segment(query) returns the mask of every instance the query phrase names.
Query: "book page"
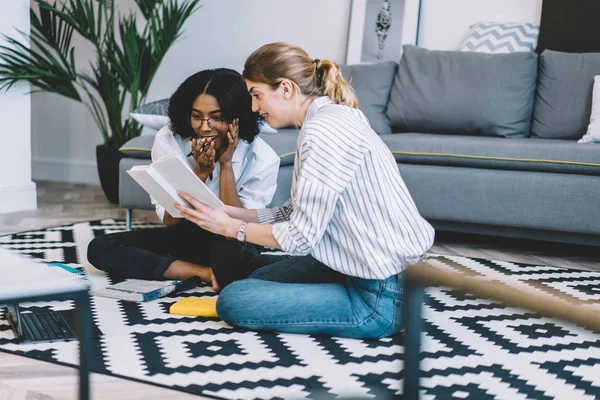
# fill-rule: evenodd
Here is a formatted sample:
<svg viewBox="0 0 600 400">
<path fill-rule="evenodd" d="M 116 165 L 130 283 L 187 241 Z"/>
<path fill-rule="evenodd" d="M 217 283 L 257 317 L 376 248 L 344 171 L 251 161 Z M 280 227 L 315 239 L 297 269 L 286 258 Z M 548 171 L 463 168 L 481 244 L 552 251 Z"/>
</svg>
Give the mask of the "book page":
<svg viewBox="0 0 600 400">
<path fill-rule="evenodd" d="M 152 163 L 151 168 L 160 174 L 164 180 L 170 186 L 177 191 L 181 191 L 189 194 L 201 202 L 213 208 L 219 208 L 224 205 L 221 201 L 196 175 L 181 157 L 178 153 L 172 153 Z"/>
<path fill-rule="evenodd" d="M 188 205 L 188 203 L 176 194 L 176 190 L 171 187 L 159 174 L 152 174 L 148 166 L 136 166 L 127 171 L 128 174 L 166 210 L 172 216 L 176 218 L 180 218 L 182 217 L 179 211 L 175 208 L 174 204 L 177 203 L 184 205 Z"/>
</svg>

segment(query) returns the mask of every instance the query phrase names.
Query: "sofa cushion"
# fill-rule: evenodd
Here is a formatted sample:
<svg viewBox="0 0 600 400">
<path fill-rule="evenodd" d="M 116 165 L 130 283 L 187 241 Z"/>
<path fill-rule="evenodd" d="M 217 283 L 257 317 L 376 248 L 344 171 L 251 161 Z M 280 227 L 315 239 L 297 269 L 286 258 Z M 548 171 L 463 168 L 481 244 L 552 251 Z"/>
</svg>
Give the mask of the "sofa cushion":
<svg viewBox="0 0 600 400">
<path fill-rule="evenodd" d="M 130 157 L 144 159 L 150 159 L 152 147 L 154 143 L 155 135 L 142 135 L 131 139 L 124 144 L 119 150 L 127 156 Z"/>
<path fill-rule="evenodd" d="M 386 115 L 395 132 L 431 132 L 511 137 L 523 137 L 529 135 L 536 81 L 537 67 L 537 53 L 490 54 L 452 51 L 431 51 L 411 46 L 404 46 L 404 51 L 392 89 Z"/>
<path fill-rule="evenodd" d="M 538 138 L 520 139 L 511 139 L 422 133 L 407 133 L 382 137 L 394 155 L 399 164 L 418 164 L 474 168 L 575 174 L 600 176 L 600 146 L 583 146 L 573 141 L 542 139 Z"/>
<path fill-rule="evenodd" d="M 392 130 L 387 121 L 386 122 L 385 112 L 388 102 L 391 89 L 397 69 L 397 63 L 391 61 L 382 63 L 347 65 L 341 65 L 342 73 L 344 79 L 348 80 L 354 89 L 359 101 L 359 108 L 365 115 L 368 119 L 374 131 L 380 135 L 391 134 Z"/>
<path fill-rule="evenodd" d="M 532 133 L 539 137 L 558 139 L 580 139 L 586 132 L 590 119 L 594 76 L 600 74 L 600 53 L 588 53 L 584 54 L 568 53 L 546 50 L 540 55 L 540 65 L 537 90 L 532 123 Z"/>
</svg>

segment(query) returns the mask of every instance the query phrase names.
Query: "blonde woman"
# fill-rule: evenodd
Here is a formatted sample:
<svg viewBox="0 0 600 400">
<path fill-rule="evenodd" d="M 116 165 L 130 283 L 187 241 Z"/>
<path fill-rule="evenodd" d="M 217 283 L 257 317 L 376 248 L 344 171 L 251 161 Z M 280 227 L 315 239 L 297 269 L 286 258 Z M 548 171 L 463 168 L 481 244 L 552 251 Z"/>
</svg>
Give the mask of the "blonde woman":
<svg viewBox="0 0 600 400">
<path fill-rule="evenodd" d="M 194 208 L 178 207 L 186 219 L 211 232 L 271 248 L 281 249 L 297 257 L 282 257 L 276 262 L 258 269 L 246 279 L 234 282 L 220 293 L 216 311 L 223 320 L 232 325 L 249 329 L 362 338 L 384 337 L 398 332 L 401 326 L 402 272 L 405 266 L 420 261 L 433 243 L 434 229 L 420 215 L 400 175 L 394 158 L 388 148 L 371 128 L 364 114 L 358 110 L 354 92 L 341 75 L 339 65 L 329 60 L 313 60 L 302 48 L 286 43 L 272 43 L 259 48 L 246 61 L 243 75 L 252 98 L 252 107 L 274 128 L 295 124 L 301 128 L 298 138 L 290 200 L 281 207 L 253 210 L 227 206 L 221 209 L 213 209 L 184 194 Z"/>
</svg>

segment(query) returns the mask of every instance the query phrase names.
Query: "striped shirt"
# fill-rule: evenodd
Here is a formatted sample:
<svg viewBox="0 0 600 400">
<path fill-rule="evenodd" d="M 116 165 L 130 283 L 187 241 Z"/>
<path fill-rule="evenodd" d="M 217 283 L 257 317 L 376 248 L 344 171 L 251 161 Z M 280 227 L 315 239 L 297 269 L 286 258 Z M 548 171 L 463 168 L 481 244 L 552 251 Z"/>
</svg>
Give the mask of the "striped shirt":
<svg viewBox="0 0 600 400">
<path fill-rule="evenodd" d="M 435 233 L 432 227 L 419 213 L 401 177 L 395 159 L 387 146 L 371 128 L 367 119 L 360 110 L 335 104 L 326 95 L 315 99 L 309 107 L 298 138 L 290 200 L 281 207 L 257 210 L 259 224 L 272 224 L 272 234 L 283 250 L 295 255 L 310 255 L 331 268 L 344 274 L 367 279 L 385 279 L 402 271 L 406 265 L 419 262 L 433 243 Z"/>
</svg>

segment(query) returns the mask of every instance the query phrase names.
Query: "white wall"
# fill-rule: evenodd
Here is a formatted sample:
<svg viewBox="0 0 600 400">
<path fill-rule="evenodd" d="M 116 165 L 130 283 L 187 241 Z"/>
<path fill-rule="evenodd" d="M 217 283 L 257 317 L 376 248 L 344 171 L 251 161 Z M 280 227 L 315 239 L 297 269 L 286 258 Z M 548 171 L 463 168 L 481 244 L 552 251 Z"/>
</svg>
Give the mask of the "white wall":
<svg viewBox="0 0 600 400">
<path fill-rule="evenodd" d="M 0 191 L 0 213 L 12 212 L 36 208 L 36 186 L 31 180 L 31 105 L 29 92 L 29 85 L 25 84 L 14 85 L 9 92 L 0 91 L 0 121 L 2 121 L 2 128 L 0 132 Z M 16 33 L 16 29 L 26 32 L 30 30 L 29 9 L 29 0 L 13 0 L 3 2 L 0 14 L 0 32 L 13 37 Z M 5 44 L 1 37 L 0 43 Z"/>
<path fill-rule="evenodd" d="M 418 46 L 434 50 L 456 50 L 468 33 L 470 25 L 483 21 L 512 22 L 527 22 L 539 24 L 541 15 L 542 0 L 421 0 L 421 13 Z"/>
<path fill-rule="evenodd" d="M 156 76 L 148 97 L 148 102 L 168 97 L 185 78 L 193 73 L 205 68 L 228 67 L 241 71 L 246 57 L 254 50 L 264 44 L 275 41 L 286 41 L 301 45 L 313 58 L 329 58 L 343 63 L 345 56 L 349 13 L 351 0 L 206 0 L 203 7 L 187 21 L 183 37 L 171 49 Z M 33 175 L 34 179 L 92 183 L 98 183 L 95 156 L 95 145 L 102 143 L 102 138 L 86 108 L 82 105 L 53 94 L 42 93 L 32 95 Z M 89 46 L 77 45 L 77 61 L 84 67 L 91 52 Z M 134 0 L 121 0 L 117 4 L 122 11 L 134 8 Z"/>
</svg>

